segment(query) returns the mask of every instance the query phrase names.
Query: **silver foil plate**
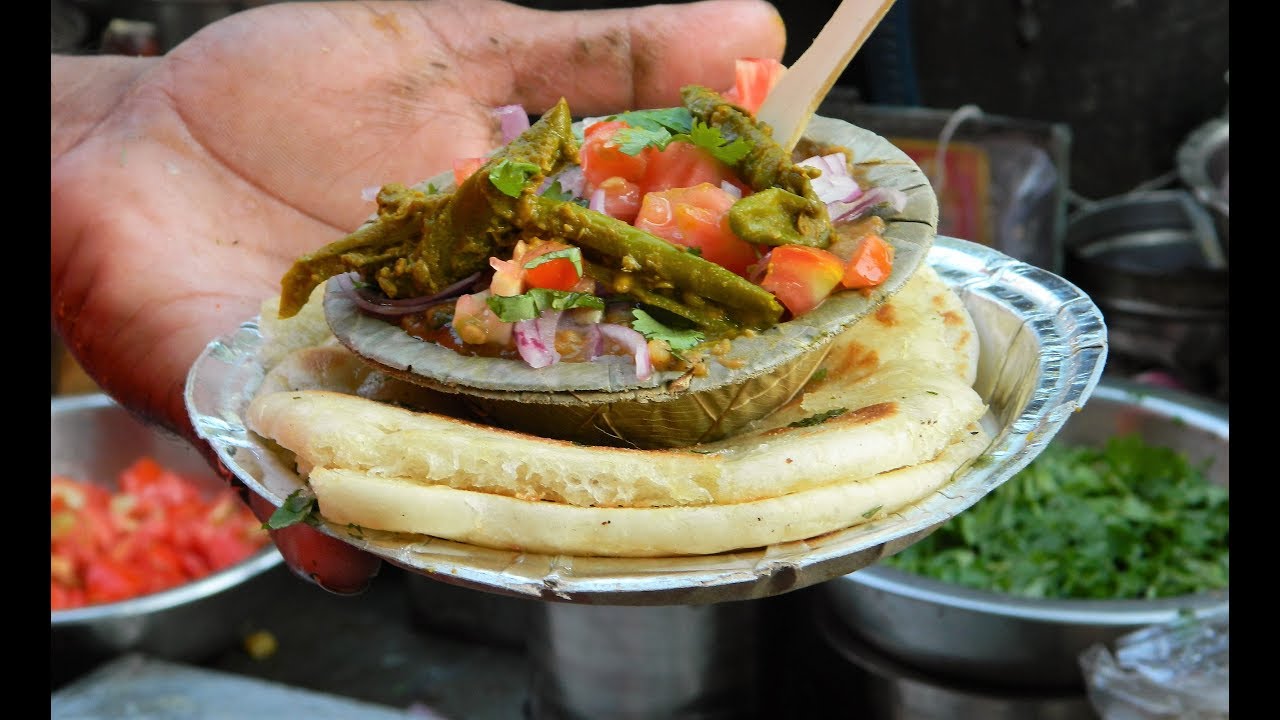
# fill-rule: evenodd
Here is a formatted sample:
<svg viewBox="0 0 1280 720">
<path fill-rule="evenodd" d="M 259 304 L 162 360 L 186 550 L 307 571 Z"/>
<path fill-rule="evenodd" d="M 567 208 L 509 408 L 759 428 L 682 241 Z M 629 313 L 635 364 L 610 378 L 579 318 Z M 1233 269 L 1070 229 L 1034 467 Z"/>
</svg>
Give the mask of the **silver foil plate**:
<svg viewBox="0 0 1280 720">
<path fill-rule="evenodd" d="M 419 535 L 355 529 L 321 521 L 320 530 L 398 566 L 452 584 L 508 595 L 578 603 L 625 605 L 698 604 L 766 597 L 820 583 L 856 571 L 913 543 L 1011 477 L 1040 453 L 1071 415 L 1087 401 L 1101 375 L 1107 354 L 1106 327 L 1097 306 L 1076 286 L 1054 274 L 973 242 L 938 236 L 926 259 L 964 302 L 979 332 L 980 358 L 975 388 L 990 407 L 983 424 L 994 438 L 986 450 L 939 491 L 881 519 L 806 540 L 717 555 L 664 558 L 609 558 L 535 554 L 487 548 Z M 266 373 L 258 358 L 263 339 L 255 317 L 229 335 L 210 343 L 191 367 L 184 396 L 197 434 L 211 443 L 223 463 L 254 491 L 278 506 L 305 482 L 277 446 L 247 429 L 242 416 Z"/>
</svg>

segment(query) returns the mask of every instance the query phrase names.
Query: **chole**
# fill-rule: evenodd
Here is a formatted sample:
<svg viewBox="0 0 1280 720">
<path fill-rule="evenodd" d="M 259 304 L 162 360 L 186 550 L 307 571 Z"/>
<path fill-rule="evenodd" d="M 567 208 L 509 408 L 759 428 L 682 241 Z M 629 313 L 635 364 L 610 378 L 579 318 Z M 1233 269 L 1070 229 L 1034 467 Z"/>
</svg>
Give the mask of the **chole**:
<svg viewBox="0 0 1280 720">
<path fill-rule="evenodd" d="M 727 439 L 677 449 L 643 450 L 583 445 L 499 429 L 467 417 L 469 408 L 457 399 L 376 372 L 319 330 L 324 316 L 313 308 L 263 327 L 275 363 L 245 416 L 250 429 L 290 451 L 316 495 L 319 512 L 329 521 L 375 529 L 425 534 L 484 546 L 557 554 L 644 557 L 715 553 L 812 537 L 880 518 L 935 492 L 984 448 L 988 439 L 977 423 L 987 408 L 971 387 L 976 372 L 978 337 L 962 303 L 931 269 L 923 265 L 897 294 L 831 342 L 818 371 L 789 403 Z M 261 316 L 274 317 L 268 303 Z"/>
</svg>

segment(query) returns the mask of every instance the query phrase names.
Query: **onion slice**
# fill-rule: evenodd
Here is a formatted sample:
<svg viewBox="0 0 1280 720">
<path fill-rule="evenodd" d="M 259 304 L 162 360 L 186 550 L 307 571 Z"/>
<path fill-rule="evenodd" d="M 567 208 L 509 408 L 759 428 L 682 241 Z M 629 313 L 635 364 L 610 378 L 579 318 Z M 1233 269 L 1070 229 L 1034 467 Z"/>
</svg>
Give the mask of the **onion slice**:
<svg viewBox="0 0 1280 720">
<path fill-rule="evenodd" d="M 653 372 L 653 367 L 647 341 L 641 333 L 631 328 L 613 323 L 600 323 L 597 327 L 602 334 L 625 348 L 635 358 L 635 372 L 638 380 L 644 381 L 650 378 Z"/>
<path fill-rule="evenodd" d="M 356 271 L 336 275 L 339 288 L 349 296 L 358 307 L 373 314 L 387 316 L 396 316 L 419 312 L 439 302 L 461 294 L 479 279 L 481 273 L 476 273 L 455 283 L 432 295 L 408 298 L 390 299 L 368 290 L 355 287 L 355 281 L 360 277 Z"/>
<path fill-rule="evenodd" d="M 811 185 L 816 195 L 830 207 L 833 203 L 847 203 L 857 198 L 863 191 L 848 170 L 846 156 L 842 153 L 834 153 L 826 155 L 810 157 L 797 164 L 801 166 L 817 168 L 822 173 L 819 177 L 811 179 Z"/>
<path fill-rule="evenodd" d="M 907 198 L 905 193 L 895 188 L 877 186 L 868 189 L 851 202 L 830 203 L 828 207 L 832 222 L 856 219 L 864 215 L 874 207 L 883 204 L 888 204 L 896 211 L 900 211 L 906 206 Z"/>
<path fill-rule="evenodd" d="M 555 347 L 556 332 L 562 312 L 549 310 L 543 312 L 538 318 L 522 320 L 515 323 L 514 330 L 517 351 L 527 364 L 534 368 L 546 367 L 558 363 L 561 357 Z"/>
<path fill-rule="evenodd" d="M 522 106 L 518 104 L 496 107 L 493 112 L 500 120 L 503 139 L 503 143 L 509 143 L 531 127 L 528 115 Z"/>
</svg>

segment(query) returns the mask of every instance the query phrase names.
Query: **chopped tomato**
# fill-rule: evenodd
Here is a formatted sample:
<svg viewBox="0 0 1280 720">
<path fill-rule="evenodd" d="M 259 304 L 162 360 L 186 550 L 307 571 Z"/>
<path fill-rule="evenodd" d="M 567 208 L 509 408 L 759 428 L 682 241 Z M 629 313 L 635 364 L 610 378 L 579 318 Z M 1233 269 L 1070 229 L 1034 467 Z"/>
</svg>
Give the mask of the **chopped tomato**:
<svg viewBox="0 0 1280 720">
<path fill-rule="evenodd" d="M 764 276 L 759 285 L 774 294 L 793 316 L 800 316 L 821 304 L 836 286 L 840 283 L 845 271 L 844 263 L 835 255 L 823 249 L 800 245 L 782 245 L 771 251 Z"/>
<path fill-rule="evenodd" d="M 709 183 L 718 188 L 722 187 L 722 183 L 727 182 L 735 186 L 745 195 L 751 192 L 750 187 L 740 179 L 734 169 L 715 157 L 706 149 L 685 141 L 672 141 L 661 152 L 652 147 L 645 151 L 648 159 L 643 177 L 639 183 L 642 194 L 676 188 L 687 188 L 703 183 Z"/>
<path fill-rule="evenodd" d="M 698 249 L 704 259 L 718 264 L 743 276 L 758 257 L 755 247 L 737 237 L 730 228 L 727 213 L 737 198 L 718 186 L 703 182 L 687 188 L 675 188 L 646 194 L 634 225 L 640 229 L 679 245 Z"/>
<path fill-rule="evenodd" d="M 584 135 L 584 141 L 579 151 L 580 161 L 587 190 L 592 191 L 611 177 L 618 177 L 631 182 L 636 182 L 644 176 L 647 164 L 648 152 L 632 155 L 623 152 L 616 142 L 615 137 L 619 130 L 630 127 L 625 121 L 607 121 L 593 124 Z"/>
<path fill-rule="evenodd" d="M 861 241 L 846 264 L 841 281 L 844 287 L 854 289 L 873 287 L 883 283 L 888 277 L 892 269 L 893 259 L 893 248 L 879 234 L 868 234 Z"/>
<path fill-rule="evenodd" d="M 488 158 L 482 157 L 472 157 L 470 158 L 461 158 L 453 161 L 453 173 L 456 186 L 459 186 L 469 177 L 482 167 Z"/>
<path fill-rule="evenodd" d="M 103 487 L 57 476 L 51 476 L 51 610 L 126 599 L 171 588 L 243 560 L 268 542 L 268 536 L 250 510 L 239 502 L 229 489 L 206 499 L 194 481 L 162 466 L 152 458 L 143 456 L 116 477 L 119 490 L 113 493 Z"/>
<path fill-rule="evenodd" d="M 534 264 L 535 259 L 551 253 L 570 249 L 569 245 L 553 241 L 546 241 L 530 247 L 519 257 L 524 271 L 524 278 L 527 286 L 533 288 L 542 288 L 567 291 L 572 290 L 577 286 L 581 277 L 571 258 L 561 257 Z"/>
<path fill-rule="evenodd" d="M 595 190 L 604 192 L 604 213 L 628 223 L 633 223 L 641 207 L 641 193 L 638 185 L 619 176 L 614 176 L 603 181 Z"/>
<path fill-rule="evenodd" d="M 770 92 L 786 69 L 779 61 L 768 58 L 740 58 L 735 61 L 735 86 L 723 94 L 727 99 L 754 114 L 758 112 Z"/>
</svg>

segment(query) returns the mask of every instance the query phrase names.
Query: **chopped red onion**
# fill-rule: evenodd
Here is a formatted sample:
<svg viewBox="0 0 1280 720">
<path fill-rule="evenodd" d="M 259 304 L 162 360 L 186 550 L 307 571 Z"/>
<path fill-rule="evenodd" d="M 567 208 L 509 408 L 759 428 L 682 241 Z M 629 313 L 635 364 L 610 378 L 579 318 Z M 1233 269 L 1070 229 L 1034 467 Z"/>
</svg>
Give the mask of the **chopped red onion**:
<svg viewBox="0 0 1280 720">
<path fill-rule="evenodd" d="M 517 351 L 527 364 L 535 368 L 547 367 L 558 362 L 561 357 L 555 347 L 556 331 L 563 311 L 543 311 L 540 317 L 516 322 L 514 328 Z"/>
<path fill-rule="evenodd" d="M 604 336 L 623 346 L 635 359 L 635 371 L 637 379 L 643 381 L 651 378 L 653 367 L 646 339 L 642 334 L 633 329 L 622 325 L 611 323 L 600 323 L 597 327 Z"/>
<path fill-rule="evenodd" d="M 868 189 L 853 201 L 846 203 L 831 203 L 828 207 L 832 222 L 856 219 L 864 215 L 874 207 L 883 204 L 888 204 L 896 211 L 901 211 L 905 206 L 907 199 L 905 193 L 895 188 L 877 186 Z"/>
<path fill-rule="evenodd" d="M 741 188 L 726 180 L 721 182 L 721 189 L 728 193 L 736 199 L 740 199 L 742 196 Z"/>
<path fill-rule="evenodd" d="M 476 273 L 461 280 L 432 295 L 408 298 L 390 299 L 363 288 L 356 288 L 355 281 L 360 275 L 355 272 L 348 272 L 337 276 L 338 285 L 360 308 L 374 314 L 388 316 L 403 315 L 421 311 L 433 305 L 461 294 L 479 279 L 481 273 Z"/>
<path fill-rule="evenodd" d="M 518 104 L 497 107 L 492 112 L 500 119 L 504 143 L 508 143 L 530 128 L 530 120 L 524 108 Z"/>
<path fill-rule="evenodd" d="M 592 194 L 589 205 L 589 209 L 602 213 L 606 213 L 605 202 L 606 195 L 603 188 L 597 188 Z"/>
<path fill-rule="evenodd" d="M 811 186 L 819 198 L 830 207 L 833 203 L 847 203 L 858 197 L 863 191 L 849 173 L 844 153 L 834 153 L 823 156 L 814 156 L 801 161 L 798 165 L 815 168 L 823 172 L 819 177 L 811 179 Z"/>
<path fill-rule="evenodd" d="M 555 182 L 559 182 L 561 189 L 576 198 L 583 198 L 585 179 L 580 165 L 569 165 L 556 174 L 544 178 L 537 191 L 540 196 Z"/>
</svg>

